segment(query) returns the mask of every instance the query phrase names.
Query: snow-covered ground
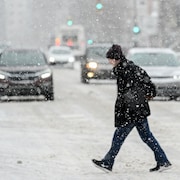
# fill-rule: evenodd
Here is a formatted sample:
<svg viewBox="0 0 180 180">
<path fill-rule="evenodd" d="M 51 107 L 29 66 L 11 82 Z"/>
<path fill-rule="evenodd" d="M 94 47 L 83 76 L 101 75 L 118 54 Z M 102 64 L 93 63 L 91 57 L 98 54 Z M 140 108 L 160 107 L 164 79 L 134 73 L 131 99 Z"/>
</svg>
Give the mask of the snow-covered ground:
<svg viewBox="0 0 180 180">
<path fill-rule="evenodd" d="M 150 128 L 166 152 L 169 159 L 173 165 L 171 169 L 162 173 L 150 173 L 149 169 L 156 165 L 152 152 L 140 139 L 135 128 L 131 133 L 126 140 L 116 160 L 112 173 L 106 173 L 98 169 L 92 164 L 91 159 L 94 158 L 101 159 L 109 149 L 114 130 L 113 123 L 113 109 L 116 92 L 116 87 L 113 82 L 107 83 L 93 83 L 89 85 L 84 85 L 80 83 L 79 70 L 66 70 L 54 68 L 55 88 L 55 102 L 33 101 L 22 101 L 0 102 L 0 180 L 145 180 L 179 180 L 180 174 L 180 109 L 180 102 L 170 101 L 154 101 L 150 102 L 152 114 L 149 118 Z"/>
</svg>

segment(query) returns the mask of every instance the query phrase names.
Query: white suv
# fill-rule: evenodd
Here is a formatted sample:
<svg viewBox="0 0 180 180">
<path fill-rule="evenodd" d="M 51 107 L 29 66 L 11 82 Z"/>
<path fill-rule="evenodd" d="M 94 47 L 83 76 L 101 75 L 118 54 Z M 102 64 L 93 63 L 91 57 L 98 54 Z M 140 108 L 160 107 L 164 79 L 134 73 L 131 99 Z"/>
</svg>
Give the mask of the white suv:
<svg viewBox="0 0 180 180">
<path fill-rule="evenodd" d="M 58 64 L 64 66 L 69 67 L 73 69 L 74 67 L 75 58 L 70 47 L 66 46 L 52 46 L 48 51 L 48 59 L 50 63 Z"/>
</svg>

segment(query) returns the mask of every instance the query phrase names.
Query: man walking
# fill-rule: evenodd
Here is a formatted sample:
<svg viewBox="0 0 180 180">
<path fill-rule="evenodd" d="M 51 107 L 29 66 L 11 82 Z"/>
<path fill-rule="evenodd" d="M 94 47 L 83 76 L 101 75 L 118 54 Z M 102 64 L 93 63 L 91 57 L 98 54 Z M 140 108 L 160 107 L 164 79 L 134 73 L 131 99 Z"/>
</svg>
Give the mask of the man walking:
<svg viewBox="0 0 180 180">
<path fill-rule="evenodd" d="M 105 55 L 109 59 L 109 63 L 113 65 L 113 71 L 117 79 L 117 86 L 118 90 L 117 93 L 117 97 L 115 105 L 115 127 L 116 127 L 112 141 L 112 144 L 110 149 L 102 160 L 98 160 L 94 159 L 92 161 L 96 166 L 101 168 L 105 170 L 112 171 L 115 159 L 124 141 L 133 128 L 136 127 L 137 130 L 143 142 L 145 142 L 148 146 L 154 153 L 155 159 L 157 163 L 155 167 L 150 169 L 150 172 L 157 171 L 162 171 L 170 168 L 171 164 L 167 158 L 165 153 L 156 139 L 150 131 L 147 118 L 150 114 L 150 110 L 149 106 L 148 101 L 149 100 L 156 96 L 156 91 L 155 87 L 147 73 L 143 69 L 136 65 L 131 61 L 127 60 L 122 52 L 120 45 L 112 45 L 112 46 Z M 131 100 L 127 100 L 130 96 L 129 92 L 133 93 L 133 96 Z M 140 94 L 143 91 L 144 95 Z M 132 100 L 134 96 L 135 100 Z"/>
</svg>

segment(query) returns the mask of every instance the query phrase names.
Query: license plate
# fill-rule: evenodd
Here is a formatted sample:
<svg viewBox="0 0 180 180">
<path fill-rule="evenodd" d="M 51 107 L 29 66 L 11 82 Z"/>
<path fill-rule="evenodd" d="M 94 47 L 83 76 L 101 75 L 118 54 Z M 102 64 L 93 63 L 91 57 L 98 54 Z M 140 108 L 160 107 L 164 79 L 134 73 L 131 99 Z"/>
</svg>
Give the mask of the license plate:
<svg viewBox="0 0 180 180">
<path fill-rule="evenodd" d="M 29 84 L 33 82 L 29 80 L 23 80 L 21 81 L 13 81 L 14 84 L 23 84 L 21 85 L 25 84 Z"/>
</svg>

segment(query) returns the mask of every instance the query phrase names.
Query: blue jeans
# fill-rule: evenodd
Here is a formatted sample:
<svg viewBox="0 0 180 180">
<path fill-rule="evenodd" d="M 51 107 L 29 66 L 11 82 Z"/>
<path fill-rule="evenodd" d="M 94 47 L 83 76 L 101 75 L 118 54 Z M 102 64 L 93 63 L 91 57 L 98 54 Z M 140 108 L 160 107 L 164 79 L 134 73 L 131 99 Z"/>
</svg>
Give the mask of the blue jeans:
<svg viewBox="0 0 180 180">
<path fill-rule="evenodd" d="M 127 125 L 123 127 L 119 127 L 115 130 L 113 139 L 112 140 L 112 144 L 110 149 L 103 159 L 103 161 L 110 165 L 111 166 L 113 166 L 115 158 L 117 155 L 124 141 L 133 128 L 136 127 L 139 134 L 141 138 L 151 149 L 154 153 L 155 159 L 157 162 L 158 163 L 163 164 L 167 162 L 169 162 L 167 158 L 165 153 L 161 147 L 158 142 L 150 131 L 147 119 L 142 120 L 144 121 L 132 123 Z"/>
</svg>

